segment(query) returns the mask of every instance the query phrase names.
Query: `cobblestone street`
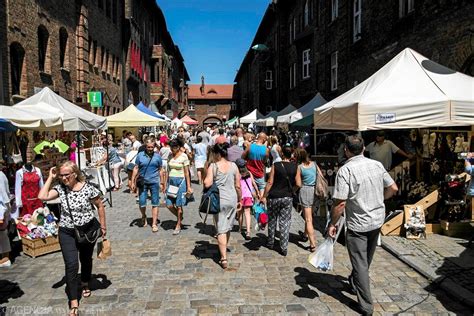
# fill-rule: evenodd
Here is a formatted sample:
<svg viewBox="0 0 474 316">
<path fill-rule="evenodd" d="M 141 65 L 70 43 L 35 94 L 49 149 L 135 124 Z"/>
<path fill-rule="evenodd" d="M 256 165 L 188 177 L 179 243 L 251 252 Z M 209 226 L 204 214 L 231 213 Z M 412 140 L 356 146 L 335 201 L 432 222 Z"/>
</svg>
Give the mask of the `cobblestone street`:
<svg viewBox="0 0 474 316">
<path fill-rule="evenodd" d="M 81 301 L 80 311 L 84 315 L 127 315 L 264 314 L 314 314 L 357 314 L 349 307 L 356 297 L 348 293 L 345 282 L 350 270 L 350 263 L 345 248 L 339 244 L 335 248 L 335 270 L 331 273 L 317 272 L 307 261 L 309 252 L 305 249 L 307 245 L 298 243 L 297 232 L 303 228 L 303 220 L 294 213 L 288 257 L 284 257 L 264 247 L 265 233 L 253 233 L 251 241 L 246 241 L 236 232 L 232 233 L 229 258 L 230 267 L 234 268 L 224 272 L 217 263 L 219 258 L 216 240 L 212 236 L 212 226 L 200 224 L 196 201 L 186 208 L 184 218 L 185 227 L 179 236 L 172 236 L 175 222 L 172 215 L 164 207 L 160 208 L 160 231 L 153 235 L 150 226 L 143 228 L 137 226 L 139 212 L 134 198 L 125 192 L 113 193 L 113 208 L 107 207 L 108 233 L 112 244 L 113 256 L 105 261 L 95 259 L 93 272 L 95 276 L 92 296 Z M 442 290 L 430 286 L 429 281 L 384 250 L 379 247 L 371 270 L 372 290 L 376 313 L 413 315 L 440 314 L 472 314 L 469 308 L 453 300 Z M 12 293 L 3 306 L 7 315 L 54 314 L 65 314 L 67 309 L 63 278 L 64 266 L 60 252 L 33 259 L 23 255 L 17 257 L 11 268 L 0 270 L 0 280 L 18 283 L 17 293 Z M 194 184 L 196 198 L 200 196 L 200 189 Z M 318 242 L 323 239 L 318 232 Z"/>
</svg>

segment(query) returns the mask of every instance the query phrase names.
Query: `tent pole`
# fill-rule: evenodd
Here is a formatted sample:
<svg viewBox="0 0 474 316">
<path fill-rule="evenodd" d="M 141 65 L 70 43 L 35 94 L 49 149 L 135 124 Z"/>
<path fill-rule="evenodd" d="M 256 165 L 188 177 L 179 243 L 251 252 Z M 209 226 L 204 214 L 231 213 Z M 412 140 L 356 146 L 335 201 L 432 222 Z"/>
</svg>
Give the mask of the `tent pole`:
<svg viewBox="0 0 474 316">
<path fill-rule="evenodd" d="M 109 146 L 108 135 L 106 135 L 107 139 L 106 140 L 106 150 L 107 156 L 106 167 L 108 171 L 108 180 L 109 188 L 111 187 L 110 176 L 111 176 L 110 171 L 110 163 L 109 150 Z M 111 208 L 112 206 L 113 208 L 112 201 L 112 190 L 109 189 L 109 198 L 108 202 Z M 120 173 L 119 176 L 120 178 Z M 115 185 L 117 185 L 116 183 Z"/>
<path fill-rule="evenodd" d="M 314 150 L 316 156 L 317 154 L 317 130 L 318 129 L 314 128 Z"/>
<path fill-rule="evenodd" d="M 77 164 L 80 171 L 81 169 L 81 159 L 80 155 L 81 141 L 80 133 L 78 130 L 76 133 L 77 151 Z"/>
</svg>

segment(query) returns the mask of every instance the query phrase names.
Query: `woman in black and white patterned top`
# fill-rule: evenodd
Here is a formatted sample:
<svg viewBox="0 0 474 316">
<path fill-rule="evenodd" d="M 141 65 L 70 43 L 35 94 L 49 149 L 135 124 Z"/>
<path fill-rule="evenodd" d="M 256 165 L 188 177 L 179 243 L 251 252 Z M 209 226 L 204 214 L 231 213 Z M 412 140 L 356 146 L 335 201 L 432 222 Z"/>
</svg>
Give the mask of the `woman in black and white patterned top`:
<svg viewBox="0 0 474 316">
<path fill-rule="evenodd" d="M 47 201 L 59 198 L 61 202 L 61 213 L 59 227 L 59 240 L 65 264 L 66 276 L 66 291 L 68 296 L 70 309 L 70 315 L 76 315 L 78 312 L 78 301 L 79 297 L 78 288 L 78 268 L 79 266 L 78 257 L 81 264 L 81 275 L 82 297 L 86 298 L 91 296 L 91 292 L 88 284 L 90 280 L 92 272 L 92 258 L 95 243 L 77 243 L 74 230 L 74 226 L 82 226 L 88 223 L 95 217 L 93 209 L 97 208 L 103 236 L 106 234 L 106 229 L 105 208 L 100 198 L 100 191 L 86 182 L 79 169 L 75 163 L 71 161 L 66 161 L 57 168 L 51 168 L 49 176 L 38 196 L 40 200 Z M 52 183 L 55 178 L 59 179 L 61 183 L 51 188 Z"/>
</svg>

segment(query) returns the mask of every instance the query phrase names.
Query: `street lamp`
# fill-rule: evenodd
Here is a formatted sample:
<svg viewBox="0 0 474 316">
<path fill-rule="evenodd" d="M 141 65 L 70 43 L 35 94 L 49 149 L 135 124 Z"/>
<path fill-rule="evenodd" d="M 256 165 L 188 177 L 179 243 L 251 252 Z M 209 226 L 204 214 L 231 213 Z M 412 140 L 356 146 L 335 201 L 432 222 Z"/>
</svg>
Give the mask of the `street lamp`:
<svg viewBox="0 0 474 316">
<path fill-rule="evenodd" d="M 253 46 L 250 48 L 258 52 L 265 52 L 270 50 L 269 47 L 264 44 L 257 44 Z"/>
</svg>

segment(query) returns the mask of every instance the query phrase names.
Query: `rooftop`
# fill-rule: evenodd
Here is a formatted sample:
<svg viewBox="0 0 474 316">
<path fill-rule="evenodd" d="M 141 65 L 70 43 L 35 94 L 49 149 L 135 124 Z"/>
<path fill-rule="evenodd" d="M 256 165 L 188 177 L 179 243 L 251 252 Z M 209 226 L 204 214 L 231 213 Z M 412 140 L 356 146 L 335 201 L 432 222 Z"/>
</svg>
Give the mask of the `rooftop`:
<svg viewBox="0 0 474 316">
<path fill-rule="evenodd" d="M 190 84 L 188 91 L 188 99 L 233 99 L 233 95 L 234 85 L 232 84 L 204 84 L 204 93 L 201 89 L 202 85 L 200 84 Z"/>
</svg>

